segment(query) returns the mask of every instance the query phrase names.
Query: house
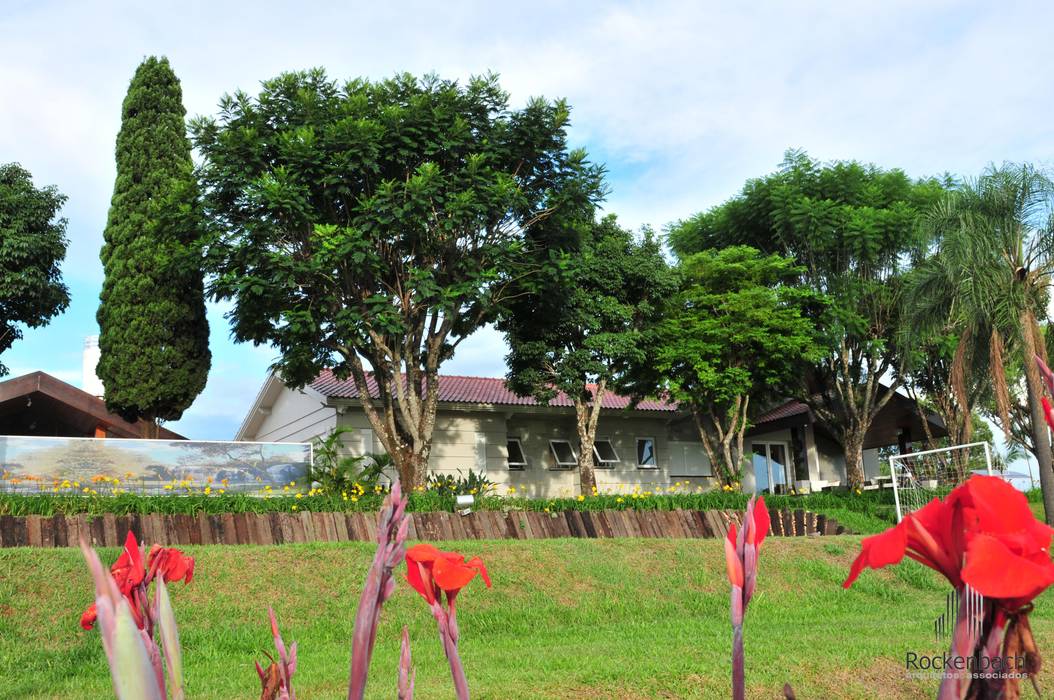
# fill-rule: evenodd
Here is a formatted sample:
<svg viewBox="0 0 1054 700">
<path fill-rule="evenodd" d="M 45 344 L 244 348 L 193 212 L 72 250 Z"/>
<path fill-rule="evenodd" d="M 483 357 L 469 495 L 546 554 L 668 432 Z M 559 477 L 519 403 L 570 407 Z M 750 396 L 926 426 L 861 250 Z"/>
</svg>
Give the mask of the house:
<svg viewBox="0 0 1054 700">
<path fill-rule="evenodd" d="M 503 379 L 444 375 L 439 377 L 439 401 L 429 469 L 438 473 L 483 472 L 503 489 L 510 486 L 531 497 L 558 497 L 579 493 L 574 405 L 561 393 L 547 405 L 507 390 Z M 679 482 L 708 488 L 714 481 L 708 460 L 690 416 L 669 401 L 647 400 L 630 409 L 629 398 L 605 393 L 595 448 L 597 486 L 600 492 L 666 488 Z M 362 409 L 354 381 L 339 379 L 327 370 L 301 390 L 290 389 L 274 374 L 267 379 L 234 438 L 241 441 L 300 442 L 323 436 L 338 427 L 350 428 L 344 443 L 351 454 L 384 452 Z M 807 406 L 791 400 L 757 418 L 744 444 L 754 455 L 743 476 L 744 491 L 782 491 L 793 482 L 815 489 L 845 481 L 845 466 L 841 446 L 816 424 Z M 898 444 L 904 449 L 913 436 L 922 437 L 923 430 L 913 401 L 898 394 L 881 413 L 865 444 L 865 467 L 869 476 L 879 475 L 878 448 Z M 930 427 L 939 435 L 944 431 L 934 417 Z"/>
<path fill-rule="evenodd" d="M 0 382 L 0 436 L 142 438 L 143 421 L 130 422 L 107 410 L 103 399 L 46 373 L 36 371 Z M 159 438 L 166 440 L 185 440 L 183 436 L 161 427 Z"/>
</svg>

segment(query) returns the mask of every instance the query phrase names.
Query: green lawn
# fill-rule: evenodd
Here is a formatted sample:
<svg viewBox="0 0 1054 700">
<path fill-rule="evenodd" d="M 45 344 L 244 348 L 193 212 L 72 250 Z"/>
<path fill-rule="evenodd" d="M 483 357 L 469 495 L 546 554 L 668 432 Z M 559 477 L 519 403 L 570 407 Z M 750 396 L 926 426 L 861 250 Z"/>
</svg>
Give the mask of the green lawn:
<svg viewBox="0 0 1054 700">
<path fill-rule="evenodd" d="M 460 597 L 462 652 L 475 698 L 724 698 L 730 693 L 728 598 L 720 540 L 568 540 L 461 542 L 450 547 L 485 558 L 494 580 L 493 590 L 475 581 Z M 880 573 L 867 572 L 850 592 L 839 587 L 860 538 L 847 536 L 820 538 L 771 538 L 764 545 L 757 597 L 747 614 L 746 641 L 749 698 L 775 698 L 788 680 L 803 698 L 926 698 L 934 696 L 935 682 L 907 681 L 903 668 L 904 653 L 944 651 L 932 638 L 931 620 L 943 609 L 947 584 L 912 561 Z M 274 605 L 287 642 L 299 641 L 301 662 L 294 683 L 300 699 L 344 697 L 352 616 L 373 547 L 360 543 L 252 546 L 186 547 L 198 560 L 194 583 L 172 587 L 187 666 L 188 698 L 258 698 L 258 685 L 252 663 L 271 647 L 265 607 Z M 76 622 L 92 596 L 89 576 L 76 550 L 6 549 L 0 557 L 0 698 L 111 698 L 108 674 L 97 633 L 84 633 Z M 403 583 L 385 609 L 373 665 L 369 697 L 394 697 L 399 627 L 409 624 L 418 676 L 418 698 L 451 698 L 452 690 L 432 619 L 423 601 Z M 1054 649 L 1054 597 L 1040 597 L 1033 619 L 1040 649 Z M 118 553 L 110 549 L 102 554 L 107 563 Z"/>
</svg>

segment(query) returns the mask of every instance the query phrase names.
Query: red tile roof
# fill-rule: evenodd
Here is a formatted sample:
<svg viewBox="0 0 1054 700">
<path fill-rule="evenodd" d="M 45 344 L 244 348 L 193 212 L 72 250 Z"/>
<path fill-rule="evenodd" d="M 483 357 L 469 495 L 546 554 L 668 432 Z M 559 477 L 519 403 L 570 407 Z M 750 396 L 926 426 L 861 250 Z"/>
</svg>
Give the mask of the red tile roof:
<svg viewBox="0 0 1054 700">
<path fill-rule="evenodd" d="M 472 403 L 517 406 L 534 406 L 542 404 L 532 397 L 520 397 L 507 388 L 503 378 L 476 377 L 449 375 L 439 375 L 439 401 L 454 403 Z M 358 391 L 352 379 L 341 380 L 335 377 L 330 370 L 326 370 L 310 384 L 311 388 L 329 398 L 358 398 Z M 673 412 L 677 410 L 677 405 L 663 400 L 645 399 L 636 406 L 636 410 Z M 630 398 L 605 391 L 601 407 L 611 409 L 623 409 L 629 406 Z M 552 406 L 571 407 L 574 403 L 561 391 L 548 404 Z M 375 398 L 378 394 L 372 373 L 367 378 L 370 395 Z M 591 391 L 595 391 L 595 385 L 590 385 Z"/>
</svg>

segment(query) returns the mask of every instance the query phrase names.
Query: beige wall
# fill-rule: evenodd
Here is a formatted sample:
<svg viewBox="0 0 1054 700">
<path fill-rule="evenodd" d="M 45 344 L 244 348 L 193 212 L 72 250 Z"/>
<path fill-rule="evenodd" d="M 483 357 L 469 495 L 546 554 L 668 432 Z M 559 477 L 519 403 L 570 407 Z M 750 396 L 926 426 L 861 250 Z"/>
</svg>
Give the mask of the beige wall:
<svg viewBox="0 0 1054 700">
<path fill-rule="evenodd" d="M 314 437 L 327 435 L 335 426 L 337 421 L 336 409 L 324 406 L 320 400 L 299 391 L 283 388 L 271 408 L 269 415 L 265 416 L 254 436 L 246 436 L 247 440 L 269 442 L 310 442 Z"/>
<path fill-rule="evenodd" d="M 819 479 L 831 482 L 842 482 L 843 487 L 846 478 L 844 452 L 841 446 L 823 435 L 816 435 L 816 442 L 819 461 Z"/>
<path fill-rule="evenodd" d="M 549 445 L 550 439 L 569 440 L 577 455 L 578 446 L 572 409 L 465 410 L 439 407 L 428 471 L 452 474 L 484 471 L 504 495 L 511 486 L 522 495 L 539 498 L 576 496 L 579 492 L 578 467 L 564 468 L 557 466 Z M 599 492 L 652 491 L 681 483 L 683 489 L 710 488 L 715 484 L 706 455 L 690 420 L 672 420 L 670 414 L 629 413 L 614 410 L 601 415 L 596 438 L 610 440 L 621 461 L 612 467 L 595 469 Z M 280 442 L 308 442 L 340 426 L 352 429 L 344 438 L 345 449 L 352 455 L 384 451 L 360 407 L 349 406 L 339 409 L 323 406 L 319 398 L 284 387 L 254 436 L 247 439 Z M 845 482 L 845 469 L 841 446 L 807 427 L 805 444 L 811 478 L 831 482 Z M 655 439 L 658 468 L 644 468 L 637 466 L 636 439 L 647 437 Z M 507 438 L 519 437 L 528 465 L 521 470 L 507 467 Z M 749 455 L 751 442 L 780 442 L 791 448 L 790 430 L 782 430 L 748 437 L 743 444 Z M 869 450 L 865 452 L 865 468 L 869 476 L 878 469 L 877 451 Z M 752 492 L 754 488 L 753 467 L 744 468 L 743 491 Z"/>
<path fill-rule="evenodd" d="M 573 412 L 569 410 L 536 411 L 462 410 L 441 407 L 437 415 L 429 466 L 429 472 L 467 475 L 468 471 L 485 472 L 503 496 L 513 486 L 518 494 L 539 498 L 576 496 L 579 492 L 578 467 L 558 468 L 548 442 L 554 439 L 570 440 L 577 455 L 578 447 Z M 704 453 L 690 425 L 668 425 L 668 416 L 637 415 L 612 412 L 601 417 L 597 438 L 611 440 L 621 461 L 614 467 L 595 471 L 600 492 L 631 491 L 635 486 L 644 491 L 690 481 L 692 490 L 697 486 L 710 487 L 709 466 Z M 383 451 L 361 409 L 349 406 L 339 417 L 339 424 L 354 429 L 343 438 L 350 454 L 361 454 L 365 451 Z M 636 437 L 650 437 L 656 440 L 657 469 L 637 468 Z M 519 438 L 528 464 L 524 469 L 509 469 L 506 440 L 511 437 Z"/>
</svg>

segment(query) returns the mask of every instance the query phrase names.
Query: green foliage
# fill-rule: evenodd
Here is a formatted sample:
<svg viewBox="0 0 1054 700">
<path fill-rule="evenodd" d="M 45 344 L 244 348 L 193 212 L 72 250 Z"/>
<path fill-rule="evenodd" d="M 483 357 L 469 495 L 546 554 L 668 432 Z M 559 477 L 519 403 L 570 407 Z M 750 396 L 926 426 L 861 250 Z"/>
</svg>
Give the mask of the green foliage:
<svg viewBox="0 0 1054 700">
<path fill-rule="evenodd" d="M 499 324 L 510 344 L 508 384 L 515 392 L 547 402 L 561 391 L 572 397 L 584 396 L 587 402 L 592 398 L 586 391 L 587 382 L 605 381 L 611 389 L 617 390 L 627 372 L 645 362 L 644 334 L 658 321 L 664 300 L 676 290 L 676 281 L 664 259 L 657 239 L 647 230 L 639 241 L 612 216 L 581 226 L 579 246 L 560 269 L 559 277 L 529 289 Z"/>
<path fill-rule="evenodd" d="M 313 461 L 308 470 L 306 480 L 308 484 L 318 484 L 318 488 L 333 494 L 348 493 L 359 493 L 363 491 L 374 491 L 379 484 L 384 473 L 392 464 L 391 457 L 385 454 L 348 455 L 345 450 L 343 436 L 355 429 L 348 427 L 340 427 L 330 431 L 325 437 L 316 437 L 313 441 Z"/>
<path fill-rule="evenodd" d="M 724 483 L 736 480 L 742 457 L 738 441 L 749 424 L 750 415 L 790 392 L 808 364 L 823 356 L 814 320 L 824 309 L 824 296 L 794 284 L 803 271 L 793 260 L 776 255 L 764 255 L 751 247 L 737 246 L 685 256 L 679 268 L 683 289 L 671 300 L 666 315 L 649 340 L 654 344 L 654 370 L 662 376 L 671 397 L 694 414 L 704 444 Z M 728 437 L 730 451 L 718 458 L 724 437 Z"/>
<path fill-rule="evenodd" d="M 427 489 L 433 491 L 444 494 L 449 493 L 455 495 L 475 495 L 481 497 L 488 495 L 494 490 L 495 484 L 484 475 L 469 469 L 467 476 L 462 475 L 459 469 L 456 476 L 451 474 L 429 473 L 427 483 Z"/>
<path fill-rule="evenodd" d="M 765 252 L 790 256 L 802 266 L 801 285 L 828 296 L 830 302 L 819 320 L 827 352 L 814 366 L 803 394 L 818 420 L 845 444 L 849 482 L 855 485 L 862 480 L 861 442 L 874 416 L 889 399 L 892 387 L 883 389 L 878 382 L 904 363 L 894 339 L 902 322 L 900 316 L 904 272 L 927 240 L 917 224 L 918 216 L 940 198 L 948 184 L 935 180 L 912 181 L 901 170 L 886 170 L 854 162 L 819 163 L 800 152 L 789 151 L 778 172 L 746 183 L 742 192 L 727 203 L 672 226 L 669 241 L 674 251 L 681 259 L 701 250 L 746 244 Z"/>
<path fill-rule="evenodd" d="M 66 219 L 56 217 L 66 198 L 54 187 L 36 188 L 28 171 L 13 163 L 0 166 L 0 354 L 22 337 L 21 324 L 33 328 L 45 325 L 69 305 L 68 289 L 62 282 L 60 264 L 67 251 Z M 0 362 L 0 376 L 7 374 L 7 368 Z"/>
<path fill-rule="evenodd" d="M 919 321 L 941 320 L 961 339 L 955 353 L 961 355 L 959 375 L 972 377 L 991 388 L 993 413 L 1006 431 L 1035 452 L 1045 496 L 1047 523 L 1054 522 L 1054 474 L 1048 428 L 1043 418 L 1042 387 L 1033 357 L 1046 355 L 1041 322 L 1048 317 L 1050 279 L 1054 269 L 1054 180 L 1031 165 L 1007 164 L 989 167 L 980 177 L 960 183 L 924 217 L 921 228 L 938 246 L 917 284 L 921 291 L 915 297 L 938 300 Z M 959 395 L 965 395 L 965 381 L 951 382 Z M 1025 397 L 1014 396 L 1024 384 Z"/>
<path fill-rule="evenodd" d="M 204 300 L 200 239 L 203 233 L 202 218 L 185 124 L 181 87 L 166 58 L 149 57 L 137 68 L 124 101 L 116 148 L 117 175 L 101 253 L 105 276 L 98 312 L 101 357 L 96 371 L 104 384 L 107 407 L 130 420 L 141 418 L 151 422 L 178 419 L 205 387 L 211 360 Z"/>
<path fill-rule="evenodd" d="M 201 173 L 216 233 L 209 248 L 213 296 L 234 301 L 229 315 L 235 340 L 274 344 L 280 354 L 274 367 L 288 384 L 301 387 L 327 368 L 364 386 L 366 361 L 376 375 L 379 397 L 365 407 L 379 439 L 394 459 L 404 485 L 412 489 L 422 475 L 434 418 L 435 396 L 425 390 L 460 341 L 494 318 L 506 301 L 509 279 L 529 273 L 527 249 L 536 226 L 575 192 L 588 198 L 599 196 L 599 169 L 586 162 L 584 153 L 567 149 L 568 105 L 533 98 L 524 109 L 512 110 L 495 76 L 476 77 L 463 84 L 430 76 L 419 79 L 404 74 L 379 82 L 359 79 L 337 84 L 317 69 L 285 74 L 265 82 L 258 97 L 240 93 L 222 98 L 219 117 L 195 119 L 191 132 L 204 160 Z"/>
<path fill-rule="evenodd" d="M 332 493 L 339 493 L 352 487 L 362 469 L 364 457 L 346 454 L 342 436 L 354 430 L 346 426 L 332 430 L 326 437 L 316 437 L 312 444 L 312 463 L 309 467 L 306 477 L 307 484 L 318 484 L 322 488 Z"/>
</svg>

